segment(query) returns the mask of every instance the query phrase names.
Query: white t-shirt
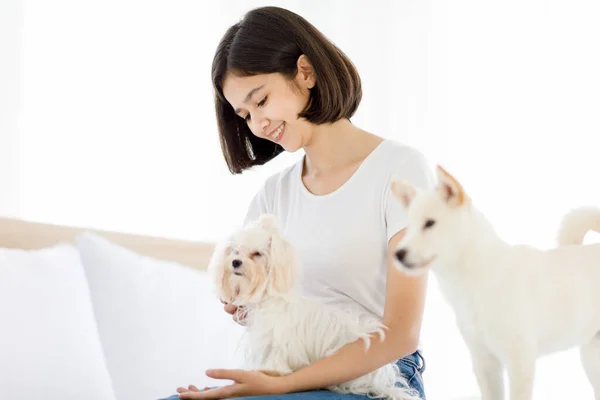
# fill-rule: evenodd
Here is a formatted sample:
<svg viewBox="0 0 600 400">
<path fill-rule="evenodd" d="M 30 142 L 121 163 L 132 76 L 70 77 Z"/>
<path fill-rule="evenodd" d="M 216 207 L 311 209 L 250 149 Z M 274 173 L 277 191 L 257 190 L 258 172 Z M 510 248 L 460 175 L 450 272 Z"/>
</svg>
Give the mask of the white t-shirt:
<svg viewBox="0 0 600 400">
<path fill-rule="evenodd" d="M 330 303 L 354 307 L 358 304 L 379 317 L 383 317 L 385 298 L 388 241 L 406 225 L 406 216 L 401 204 L 390 192 L 391 179 L 405 179 L 419 187 L 430 188 L 435 181 L 431 168 L 424 156 L 415 149 L 390 140 L 384 140 L 367 157 L 348 181 L 335 191 L 325 195 L 315 195 L 308 191 L 302 181 L 303 159 L 280 172 L 268 178 L 251 203 L 246 217 L 247 221 L 266 213 L 275 215 L 279 220 L 285 236 L 298 250 L 302 267 L 302 289 L 304 293 Z"/>
</svg>

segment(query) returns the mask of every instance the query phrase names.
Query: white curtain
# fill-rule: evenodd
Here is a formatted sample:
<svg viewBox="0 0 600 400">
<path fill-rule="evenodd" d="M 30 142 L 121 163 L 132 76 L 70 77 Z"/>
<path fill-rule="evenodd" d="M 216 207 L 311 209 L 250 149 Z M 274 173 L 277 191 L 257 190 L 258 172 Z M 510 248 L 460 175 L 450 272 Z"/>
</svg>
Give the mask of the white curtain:
<svg viewBox="0 0 600 400">
<path fill-rule="evenodd" d="M 287 7 L 304 15 L 347 53 L 357 65 L 364 82 L 364 101 L 354 121 L 369 131 L 414 145 L 427 153 L 433 163 L 441 163 L 462 181 L 476 202 L 509 241 L 551 246 L 559 216 L 568 208 L 583 204 L 600 204 L 596 173 L 600 168 L 596 140 L 600 127 L 600 23 L 600 12 L 597 0 L 529 0 L 496 2 L 491 0 L 329 1 L 227 1 L 206 3 L 193 0 L 161 1 L 112 0 L 100 2 L 23 0 L 22 92 L 9 95 L 24 98 L 19 118 L 16 141 L 9 154 L 14 160 L 12 197 L 18 199 L 19 218 L 199 240 L 216 240 L 241 221 L 252 195 L 267 176 L 298 158 L 299 154 L 286 154 L 270 164 L 240 176 L 230 176 L 220 152 L 213 113 L 210 64 L 217 43 L 224 30 L 250 8 L 267 4 Z M 428 358 L 427 382 L 430 399 L 464 399 L 477 393 L 467 354 L 454 326 L 452 312 L 440 297 L 433 279 L 428 302 L 422 343 Z M 574 351 L 542 360 L 536 386 L 536 400 L 592 396 Z M 2 112 L 12 106 L 2 103 Z"/>
</svg>

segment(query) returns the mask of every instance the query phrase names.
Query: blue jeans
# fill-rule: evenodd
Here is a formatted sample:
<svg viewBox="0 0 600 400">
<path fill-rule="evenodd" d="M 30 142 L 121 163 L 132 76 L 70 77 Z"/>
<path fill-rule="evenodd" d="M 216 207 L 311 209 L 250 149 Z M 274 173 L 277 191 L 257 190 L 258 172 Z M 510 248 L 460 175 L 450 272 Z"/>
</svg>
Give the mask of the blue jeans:
<svg viewBox="0 0 600 400">
<path fill-rule="evenodd" d="M 298 392 L 279 395 L 254 396 L 237 399 L 260 400 L 371 400 L 367 395 L 343 394 L 325 390 L 316 390 L 314 391 Z M 401 359 L 396 362 L 402 374 L 407 378 L 409 387 L 418 391 L 422 399 L 426 400 L 422 375 L 425 369 L 425 361 L 420 351 L 416 352 Z M 179 398 L 177 394 L 161 400 L 175 400 Z"/>
</svg>

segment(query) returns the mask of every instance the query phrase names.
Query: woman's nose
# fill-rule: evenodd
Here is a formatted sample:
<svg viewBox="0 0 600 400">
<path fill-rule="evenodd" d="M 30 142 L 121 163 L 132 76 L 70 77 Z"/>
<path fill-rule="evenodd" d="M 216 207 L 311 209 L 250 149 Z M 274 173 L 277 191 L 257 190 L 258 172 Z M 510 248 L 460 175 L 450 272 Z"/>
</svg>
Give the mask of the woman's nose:
<svg viewBox="0 0 600 400">
<path fill-rule="evenodd" d="M 266 118 L 262 118 L 256 122 L 256 128 L 259 133 L 263 135 L 265 135 L 269 133 L 270 122 L 271 121 Z"/>
</svg>

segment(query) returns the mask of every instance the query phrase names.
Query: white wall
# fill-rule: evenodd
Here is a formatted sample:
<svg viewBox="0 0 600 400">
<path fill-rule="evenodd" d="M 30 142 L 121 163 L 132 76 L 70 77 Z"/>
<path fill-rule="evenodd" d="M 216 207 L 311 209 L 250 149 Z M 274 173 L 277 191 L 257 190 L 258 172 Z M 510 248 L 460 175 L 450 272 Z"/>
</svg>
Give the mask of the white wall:
<svg viewBox="0 0 600 400">
<path fill-rule="evenodd" d="M 23 13 L 21 0 L 3 0 L 0 4 L 0 215 L 12 217 L 18 213 L 18 191 L 17 182 L 18 176 L 16 168 L 15 151 L 18 129 L 18 119 L 22 97 L 21 86 L 22 82 L 21 45 L 21 35 L 23 27 Z"/>
<path fill-rule="evenodd" d="M 254 172 L 234 177 L 227 171 L 218 142 L 213 110 L 210 65 L 217 42 L 228 26 L 241 18 L 243 12 L 265 2 L 257 1 L 199 2 L 195 0 L 172 2 L 120 1 L 96 3 L 63 0 L 55 1 L 30 0 L 25 2 L 26 28 L 24 35 L 24 126 L 19 138 L 18 160 L 22 218 L 51 222 L 198 239 L 215 239 L 241 221 L 251 198 L 264 178 L 296 159 L 300 154 L 288 155 Z M 346 1 L 327 3 L 330 13 L 318 11 L 325 3 L 313 0 L 273 2 L 302 13 L 351 56 L 362 73 L 365 88 L 364 102 L 355 120 L 364 127 L 382 135 L 420 144 L 427 143 L 426 137 L 442 137 L 444 133 L 426 129 L 429 121 L 439 121 L 428 110 L 428 59 L 429 15 L 427 2 L 413 1 L 394 6 L 394 14 L 373 8 L 351 7 Z M 391 63 L 388 50 L 398 54 L 395 65 Z"/>
<path fill-rule="evenodd" d="M 600 186 L 596 184 L 600 163 L 598 152 L 600 125 L 600 73 L 600 2 L 593 0 L 511 0 L 502 2 L 467 0 L 453 3 L 448 13 L 448 61 L 446 70 L 448 87 L 448 136 L 450 140 L 448 166 L 467 186 L 480 207 L 484 209 L 504 236 L 513 242 L 527 242 L 544 246 L 553 245 L 558 218 L 569 208 L 584 204 L 600 205 Z"/>
</svg>

